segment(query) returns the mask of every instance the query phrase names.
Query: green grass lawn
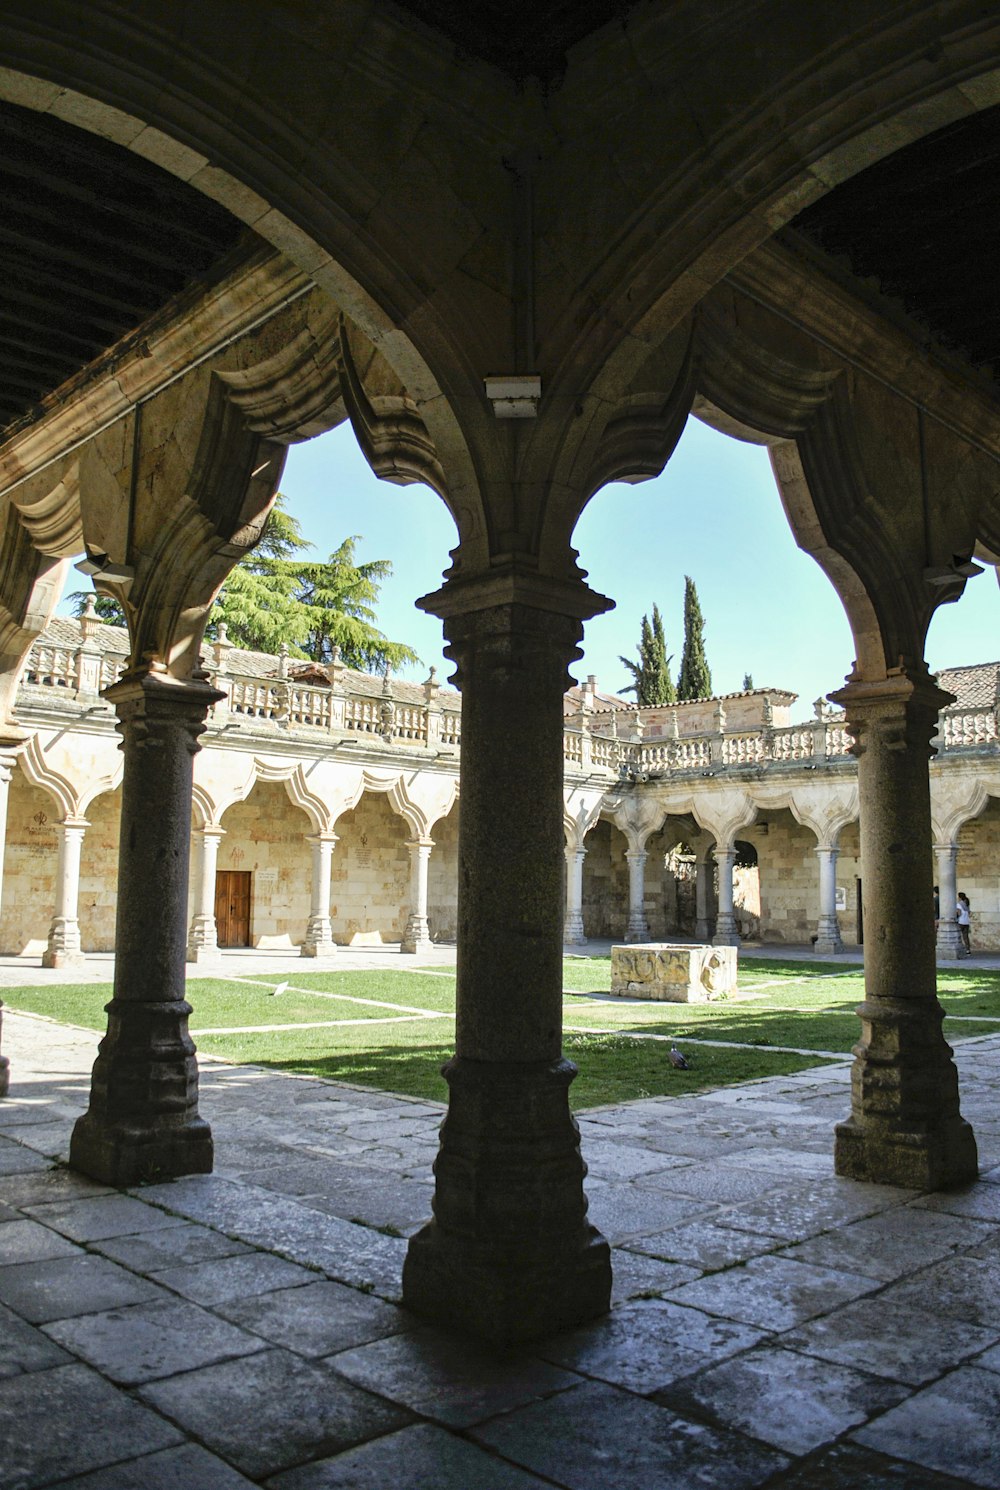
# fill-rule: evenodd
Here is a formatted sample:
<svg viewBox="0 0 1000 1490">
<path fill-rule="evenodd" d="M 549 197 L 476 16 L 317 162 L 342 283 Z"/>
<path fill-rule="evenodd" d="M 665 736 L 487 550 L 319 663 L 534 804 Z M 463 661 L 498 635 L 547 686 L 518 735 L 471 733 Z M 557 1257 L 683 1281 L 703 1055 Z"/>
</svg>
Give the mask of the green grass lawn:
<svg viewBox="0 0 1000 1490">
<path fill-rule="evenodd" d="M 565 1051 L 581 1071 L 570 1092 L 576 1109 L 653 1095 L 684 1093 L 825 1064 L 828 1054 L 848 1056 L 860 1029 L 855 1010 L 865 991 L 860 967 L 761 959 L 741 963 L 738 995 L 701 1006 L 610 998 L 610 959 L 569 959 L 564 964 Z M 285 993 L 273 994 L 283 975 L 193 979 L 188 983 L 192 1034 L 204 1055 L 352 1082 L 412 1096 L 446 1100 L 446 1086 L 439 1070 L 453 1052 L 455 981 L 450 970 L 295 971 Z M 950 1041 L 1000 1030 L 1000 973 L 940 972 L 938 993 L 947 1013 L 945 1031 Z M 6 991 L 7 1006 L 103 1032 L 109 985 L 62 985 Z M 677 1042 L 691 1062 L 691 1070 L 677 1073 L 667 1061 L 668 1042 Z"/>
</svg>

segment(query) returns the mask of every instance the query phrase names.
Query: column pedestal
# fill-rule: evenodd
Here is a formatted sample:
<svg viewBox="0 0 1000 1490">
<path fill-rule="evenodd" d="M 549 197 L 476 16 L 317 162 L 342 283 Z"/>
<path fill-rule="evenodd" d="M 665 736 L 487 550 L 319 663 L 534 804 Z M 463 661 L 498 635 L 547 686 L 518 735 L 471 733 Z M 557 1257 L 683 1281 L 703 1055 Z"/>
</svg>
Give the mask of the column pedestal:
<svg viewBox="0 0 1000 1490">
<path fill-rule="evenodd" d="M 836 1128 L 836 1173 L 852 1178 L 931 1190 L 964 1184 L 977 1175 L 977 1151 L 973 1131 L 960 1115 L 957 1071 L 942 1032 L 943 1012 L 936 996 L 936 969 L 932 919 L 931 832 L 928 762 L 938 709 L 952 697 L 937 688 L 925 673 L 910 679 L 902 670 L 881 682 L 854 681 L 833 698 L 845 708 L 858 762 L 862 872 L 865 889 L 865 1000 L 860 1007 L 861 1037 L 853 1052 L 851 1116 Z"/>
<path fill-rule="evenodd" d="M 89 824 L 84 819 L 68 819 L 56 825 L 59 836 L 58 855 L 56 911 L 49 931 L 47 948 L 42 957 L 42 965 L 47 968 L 80 967 L 84 962 L 81 944 L 78 917 L 79 887 L 81 852 L 86 829 Z"/>
<path fill-rule="evenodd" d="M 225 830 L 212 823 L 199 831 L 196 840 L 196 910 L 189 929 L 187 948 L 187 962 L 195 964 L 217 964 L 221 957 L 217 936 L 217 924 L 215 914 L 215 899 L 218 849 Z"/>
<path fill-rule="evenodd" d="M 838 855 L 837 848 L 816 848 L 819 865 L 819 899 L 820 907 L 815 944 L 816 952 L 825 955 L 837 955 L 845 950 L 841 939 L 836 904 L 836 862 Z"/>
<path fill-rule="evenodd" d="M 938 843 L 934 845 L 937 868 L 939 913 L 936 940 L 936 955 L 938 960 L 954 961 L 958 959 L 964 949 L 956 917 L 957 895 L 957 866 L 958 846 L 952 843 Z"/>
<path fill-rule="evenodd" d="M 583 888 L 583 871 L 586 849 L 579 847 L 567 847 L 565 851 L 566 865 L 566 911 L 563 936 L 564 945 L 584 945 L 587 941 L 584 928 L 582 908 Z"/>
<path fill-rule="evenodd" d="M 434 1219 L 410 1240 L 403 1275 L 403 1303 L 417 1313 L 501 1343 L 529 1340 L 605 1313 L 610 1301 L 610 1254 L 607 1244 L 586 1221 L 585 1168 L 567 1094 L 576 1069 L 561 1057 L 563 875 L 562 698 L 582 627 L 576 616 L 515 602 L 474 609 L 461 605 L 462 585 L 454 585 L 424 603 L 443 617 L 463 696 L 459 857 L 456 1057 L 444 1068 L 451 1094 L 437 1161 Z M 552 584 L 582 606 L 580 616 L 595 613 L 589 591 Z"/>
<path fill-rule="evenodd" d="M 408 842 L 407 846 L 410 856 L 411 878 L 411 907 L 400 948 L 403 953 L 414 954 L 432 948 L 427 912 L 429 860 L 434 845 L 431 839 L 420 838 Z"/>
<path fill-rule="evenodd" d="M 312 852 L 311 911 L 304 941 L 300 949 L 300 956 L 320 959 L 332 956 L 336 953 L 337 947 L 332 935 L 330 915 L 330 879 L 333 848 L 338 839 L 331 833 L 321 833 L 308 837 Z"/>
<path fill-rule="evenodd" d="M 212 1170 L 212 1132 L 198 1113 L 198 1078 L 195 1049 L 187 1029 L 190 1007 L 184 998 L 187 900 L 193 758 L 209 707 L 220 694 L 203 682 L 171 683 L 155 675 L 131 675 L 111 687 L 105 695 L 116 707 L 125 756 L 121 816 L 114 995 L 108 1007 L 108 1028 L 94 1065 L 89 1108 L 74 1126 L 70 1150 L 70 1165 L 98 1180 L 117 1187 Z"/>
<path fill-rule="evenodd" d="M 741 940 L 735 916 L 733 892 L 733 873 L 736 855 L 734 849 L 717 849 L 712 852 L 718 869 L 718 905 L 715 934 L 712 938 L 712 945 L 741 947 Z"/>
<path fill-rule="evenodd" d="M 9 787 L 16 759 L 16 750 L 8 745 L 0 745 L 0 906 L 2 902 L 4 855 L 6 843 Z M 10 1075 L 9 1059 L 2 1052 L 2 1017 L 3 1003 L 0 999 L 0 1100 L 9 1093 Z"/>
<path fill-rule="evenodd" d="M 626 854 L 629 871 L 629 916 L 625 939 L 626 943 L 644 943 L 650 940 L 649 928 L 645 913 L 644 900 L 645 896 L 644 871 L 647 854 L 643 851 L 629 850 Z"/>
</svg>

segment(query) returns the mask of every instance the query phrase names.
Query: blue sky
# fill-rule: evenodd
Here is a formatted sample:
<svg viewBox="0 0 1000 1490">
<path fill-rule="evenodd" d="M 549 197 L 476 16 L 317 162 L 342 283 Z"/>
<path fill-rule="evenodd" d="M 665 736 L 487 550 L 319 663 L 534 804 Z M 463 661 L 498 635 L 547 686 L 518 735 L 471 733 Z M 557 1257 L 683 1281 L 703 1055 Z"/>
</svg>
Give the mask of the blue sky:
<svg viewBox="0 0 1000 1490">
<path fill-rule="evenodd" d="M 840 686 L 855 656 L 845 615 L 833 588 L 814 561 L 797 549 L 785 519 L 765 449 L 731 440 L 692 418 L 667 468 L 659 478 L 636 485 L 613 484 L 596 495 L 582 516 L 573 539 L 593 587 L 616 600 L 616 610 L 586 623 L 583 660 L 574 669 L 579 678 L 595 673 L 600 687 L 615 693 L 629 681 L 618 655 L 636 656 L 642 614 L 659 604 L 675 671 L 681 654 L 684 575 L 694 578 L 706 623 L 706 648 L 716 693 L 738 690 L 747 671 L 757 686 L 783 687 L 800 694 L 794 717 L 808 717 L 814 699 Z M 383 586 L 378 609 L 380 627 L 390 638 L 409 642 L 422 657 L 422 666 L 408 671 L 422 678 L 433 663 L 443 681 L 451 668 L 442 656 L 441 621 L 413 609 L 415 598 L 439 587 L 456 528 L 439 497 L 424 487 L 394 487 L 373 477 L 347 424 L 327 435 L 291 449 L 281 486 L 306 535 L 324 557 L 348 534 L 359 533 L 358 558 L 392 560 L 393 575 Z M 941 607 L 931 627 L 927 656 L 932 669 L 1000 658 L 1000 594 L 993 571 L 971 580 L 960 603 Z"/>
</svg>

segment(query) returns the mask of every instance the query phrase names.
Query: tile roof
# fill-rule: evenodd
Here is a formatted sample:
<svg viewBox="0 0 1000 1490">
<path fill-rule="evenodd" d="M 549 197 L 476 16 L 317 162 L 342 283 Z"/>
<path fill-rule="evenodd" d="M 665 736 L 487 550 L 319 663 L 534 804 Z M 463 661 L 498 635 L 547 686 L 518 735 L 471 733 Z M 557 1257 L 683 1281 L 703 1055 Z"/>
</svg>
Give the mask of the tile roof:
<svg viewBox="0 0 1000 1490">
<path fill-rule="evenodd" d="M 1000 662 L 991 662 L 976 665 L 944 669 L 936 674 L 939 686 L 957 696 L 957 707 L 972 709 L 993 707 L 1000 693 Z"/>
</svg>

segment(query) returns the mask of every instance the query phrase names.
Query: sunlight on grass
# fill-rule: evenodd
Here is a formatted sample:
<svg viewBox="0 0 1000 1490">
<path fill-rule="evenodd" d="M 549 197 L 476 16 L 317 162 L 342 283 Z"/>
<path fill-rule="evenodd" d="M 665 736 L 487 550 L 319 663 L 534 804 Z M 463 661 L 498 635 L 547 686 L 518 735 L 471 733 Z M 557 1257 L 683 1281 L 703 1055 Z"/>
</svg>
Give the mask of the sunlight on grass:
<svg viewBox="0 0 1000 1490">
<path fill-rule="evenodd" d="M 568 958 L 565 964 L 565 1052 L 581 1068 L 570 1095 L 576 1109 L 654 1095 L 679 1094 L 825 1064 L 825 1054 L 847 1059 L 861 1029 L 855 1010 L 864 995 L 863 972 L 856 966 L 756 959 L 741 965 L 741 996 L 695 1005 L 611 998 L 609 958 Z M 190 1026 L 202 1054 L 235 1062 L 306 1073 L 442 1102 L 448 1094 L 439 1069 L 453 1054 L 455 982 L 451 969 L 405 969 L 296 971 L 291 977 L 265 975 L 198 978 L 189 981 Z M 946 1035 L 953 1042 L 1000 1031 L 1000 972 L 940 971 L 939 993 L 946 1012 Z M 57 985 L 6 990 L 8 1007 L 104 1032 L 110 985 Z M 668 1064 L 668 1042 L 678 1042 L 691 1063 L 691 1071 L 677 1072 Z"/>
</svg>

